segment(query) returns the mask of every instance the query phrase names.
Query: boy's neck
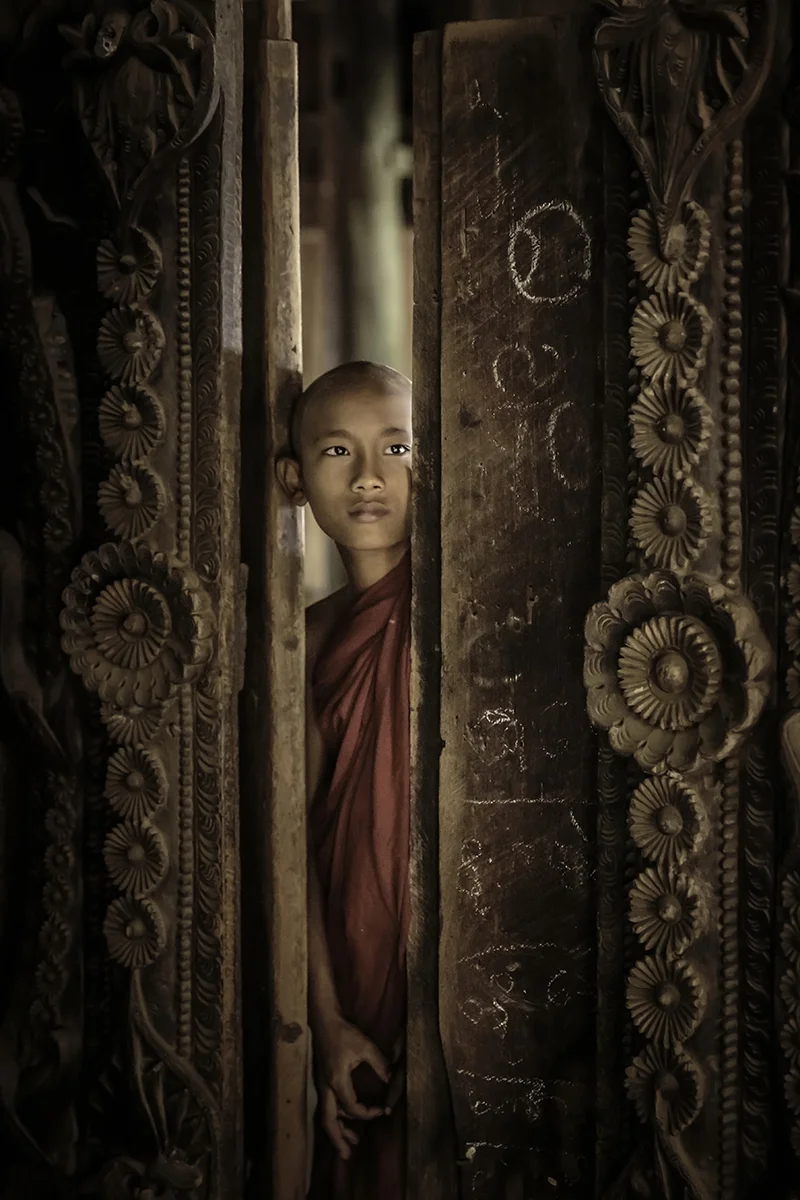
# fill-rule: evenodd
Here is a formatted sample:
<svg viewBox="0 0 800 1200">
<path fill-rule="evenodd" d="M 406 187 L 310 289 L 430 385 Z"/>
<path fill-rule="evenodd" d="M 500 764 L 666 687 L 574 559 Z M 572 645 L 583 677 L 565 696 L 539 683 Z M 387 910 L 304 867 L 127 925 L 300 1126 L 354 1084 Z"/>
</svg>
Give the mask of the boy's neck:
<svg viewBox="0 0 800 1200">
<path fill-rule="evenodd" d="M 397 566 L 409 549 L 411 541 L 405 540 L 393 546 L 374 550 L 358 551 L 337 544 L 351 588 L 356 592 L 361 592 L 375 584 Z"/>
</svg>

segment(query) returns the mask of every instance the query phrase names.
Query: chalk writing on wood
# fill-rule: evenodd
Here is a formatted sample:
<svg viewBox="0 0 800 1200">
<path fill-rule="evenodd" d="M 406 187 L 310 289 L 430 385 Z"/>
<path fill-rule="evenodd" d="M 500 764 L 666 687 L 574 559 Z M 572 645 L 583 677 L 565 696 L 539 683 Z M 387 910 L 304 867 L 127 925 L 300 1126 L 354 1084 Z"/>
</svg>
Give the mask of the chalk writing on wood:
<svg viewBox="0 0 800 1200">
<path fill-rule="evenodd" d="M 520 758 L 524 753 L 524 729 L 511 709 L 487 709 L 476 719 L 468 723 L 465 728 L 465 734 L 471 746 L 487 763 L 492 764 L 511 758 Z"/>
<path fill-rule="evenodd" d="M 562 459 L 556 441 L 556 432 L 559 421 L 563 414 L 574 410 L 574 405 L 572 399 L 567 399 L 558 404 L 548 418 L 547 427 L 547 441 L 548 453 L 554 474 L 565 488 L 570 491 L 578 490 L 586 484 L 585 474 L 581 472 L 576 478 L 570 479 L 564 472 L 562 465 Z M 574 449 L 574 441 L 566 439 L 561 439 L 569 447 Z"/>
<path fill-rule="evenodd" d="M 540 1113 L 541 1105 L 547 1094 L 546 1085 L 544 1079 L 499 1075 L 480 1075 L 460 1068 L 457 1074 L 466 1081 L 468 1102 L 473 1112 L 477 1116 L 492 1112 L 494 1116 L 504 1111 L 521 1111 L 528 1120 L 536 1120 Z M 486 1085 L 500 1085 L 500 1088 L 492 1087 L 487 1091 Z M 487 1098 L 487 1094 L 493 1097 L 492 1102 Z"/>
<path fill-rule="evenodd" d="M 467 803 L 473 806 L 520 805 L 543 805 L 566 806 L 572 804 L 572 798 L 566 795 L 548 793 L 543 790 L 535 795 L 511 796 L 503 793 L 491 794 L 485 796 L 477 795 L 467 797 Z"/>
<path fill-rule="evenodd" d="M 548 1177 L 566 1179 L 566 1158 L 577 1153 L 592 1119 L 591 1050 L 594 1001 L 596 904 L 592 886 L 595 813 L 592 737 L 584 722 L 580 670 L 586 592 L 594 586 L 600 484 L 595 319 L 599 281 L 591 277 L 593 229 L 603 212 L 588 164 L 596 142 L 593 89 L 579 85 L 575 29 L 536 21 L 506 36 L 498 28 L 482 38 L 468 22 L 445 38 L 443 104 L 442 303 L 442 585 L 451 602 L 442 605 L 442 738 L 440 803 L 447 818 L 441 850 L 440 1022 L 462 1155 L 472 1145 L 477 1159 L 468 1176 L 471 1200 L 539 1195 Z M 507 1170 L 486 1146 L 523 1149 Z M 576 105 L 582 121 L 566 133 L 560 114 Z M 591 1162 L 580 1163 L 581 1196 L 591 1190 Z M 564 56 L 576 67 L 563 89 Z"/>
<path fill-rule="evenodd" d="M 508 244 L 508 267 L 517 292 L 533 303 L 558 306 L 566 304 L 580 295 L 589 279 L 591 271 L 591 240 L 584 220 L 569 201 L 550 201 L 533 207 L 511 229 Z M 549 230 L 549 236 L 559 244 L 561 268 L 560 274 L 567 285 L 564 290 L 548 293 L 535 290 L 545 244 L 545 230 Z"/>
<path fill-rule="evenodd" d="M 561 356 L 558 350 L 547 342 L 540 346 L 543 372 L 539 371 L 538 354 L 530 347 L 519 341 L 515 341 L 498 352 L 493 361 L 492 368 L 493 379 L 499 390 L 504 393 L 511 393 L 508 384 L 509 378 L 513 378 L 514 358 L 522 358 L 530 391 L 537 392 L 554 384 L 561 375 Z"/>
</svg>

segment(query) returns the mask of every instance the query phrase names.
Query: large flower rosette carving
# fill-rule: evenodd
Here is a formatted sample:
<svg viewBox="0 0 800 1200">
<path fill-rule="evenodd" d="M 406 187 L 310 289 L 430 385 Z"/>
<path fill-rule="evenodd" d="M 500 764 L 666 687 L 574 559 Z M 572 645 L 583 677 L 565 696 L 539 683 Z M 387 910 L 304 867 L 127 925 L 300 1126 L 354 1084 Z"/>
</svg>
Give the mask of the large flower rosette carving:
<svg viewBox="0 0 800 1200">
<path fill-rule="evenodd" d="M 594 724 L 607 729 L 612 746 L 619 754 L 632 755 L 647 773 L 690 772 L 706 761 L 717 761 L 728 755 L 758 719 L 768 694 L 774 657 L 751 604 L 744 595 L 732 595 L 720 584 L 696 576 L 680 580 L 670 571 L 657 571 L 647 575 L 632 575 L 612 586 L 607 601 L 595 605 L 587 617 L 584 674 L 589 715 Z"/>
<path fill-rule="evenodd" d="M 171 565 L 167 557 L 146 546 L 110 543 L 83 557 L 64 593 L 64 608 L 61 613 L 62 645 L 72 668 L 110 709 L 133 711 L 155 709 L 174 696 L 179 685 L 197 680 L 211 656 L 214 627 L 210 601 L 198 578 L 191 570 Z"/>
</svg>

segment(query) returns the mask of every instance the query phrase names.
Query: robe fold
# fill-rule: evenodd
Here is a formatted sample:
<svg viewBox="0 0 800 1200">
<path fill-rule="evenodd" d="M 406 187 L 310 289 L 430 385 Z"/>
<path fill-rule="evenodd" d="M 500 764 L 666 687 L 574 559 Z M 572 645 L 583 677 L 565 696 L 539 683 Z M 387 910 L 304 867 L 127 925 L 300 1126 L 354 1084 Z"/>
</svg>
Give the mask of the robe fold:
<svg viewBox="0 0 800 1200">
<path fill-rule="evenodd" d="M 310 824 L 320 880 L 330 954 L 342 1013 L 390 1058 L 399 1039 L 404 1038 L 406 1007 L 405 954 L 408 927 L 409 779 L 410 553 L 394 569 L 360 594 L 320 651 L 312 676 L 313 701 L 321 735 L 333 759 L 333 774 L 311 805 Z M 353 1124 L 361 1140 L 348 1161 L 341 1161 L 323 1129 L 317 1128 L 310 1197 L 321 1200 L 403 1200 L 405 1179 L 405 1103 L 399 1102 L 390 1116 Z M 367 1071 L 373 1086 L 365 1086 L 360 1071 L 353 1076 L 360 1100 L 381 1103 L 385 1085 L 376 1088 L 374 1072 Z"/>
</svg>

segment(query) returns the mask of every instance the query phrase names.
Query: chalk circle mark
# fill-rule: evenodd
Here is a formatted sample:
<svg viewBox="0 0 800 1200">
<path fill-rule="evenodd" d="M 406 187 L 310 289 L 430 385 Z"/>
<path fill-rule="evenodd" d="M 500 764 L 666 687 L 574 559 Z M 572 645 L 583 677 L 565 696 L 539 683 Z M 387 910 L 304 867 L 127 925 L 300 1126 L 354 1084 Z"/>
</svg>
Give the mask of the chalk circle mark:
<svg viewBox="0 0 800 1200">
<path fill-rule="evenodd" d="M 510 231 L 507 254 L 510 274 L 516 290 L 534 304 L 563 305 L 576 298 L 590 278 L 591 268 L 591 241 L 584 220 L 569 202 L 545 202 L 531 209 Z M 544 249 L 551 244 L 560 247 L 556 286 L 566 286 L 549 294 L 545 289 L 548 281 L 541 270 Z"/>
<path fill-rule="evenodd" d="M 560 421 L 565 414 L 573 412 L 575 407 L 572 400 L 564 400 L 554 408 L 548 419 L 547 426 L 547 448 L 553 472 L 567 491 L 579 491 L 585 482 L 584 478 L 571 479 L 563 472 L 561 458 L 556 442 L 556 433 Z M 574 449 L 580 442 L 577 432 L 571 437 L 561 438 L 563 445 Z"/>
<path fill-rule="evenodd" d="M 508 385 L 513 383 L 517 373 L 516 360 L 521 359 L 523 364 L 521 370 L 527 377 L 527 384 L 534 393 L 555 383 L 560 373 L 560 355 L 554 346 L 545 343 L 540 346 L 540 354 L 534 353 L 530 348 L 519 341 L 515 341 L 498 352 L 493 362 L 492 369 L 494 381 L 499 390 L 506 394 L 512 389 Z M 544 366 L 544 372 L 539 372 L 539 365 Z M 536 362 L 540 355 L 543 362 Z"/>
</svg>

